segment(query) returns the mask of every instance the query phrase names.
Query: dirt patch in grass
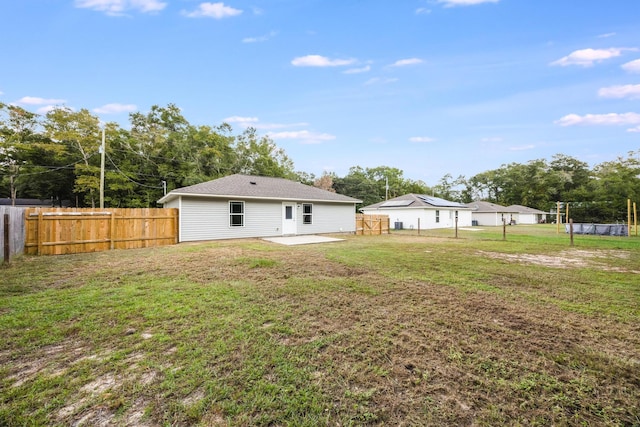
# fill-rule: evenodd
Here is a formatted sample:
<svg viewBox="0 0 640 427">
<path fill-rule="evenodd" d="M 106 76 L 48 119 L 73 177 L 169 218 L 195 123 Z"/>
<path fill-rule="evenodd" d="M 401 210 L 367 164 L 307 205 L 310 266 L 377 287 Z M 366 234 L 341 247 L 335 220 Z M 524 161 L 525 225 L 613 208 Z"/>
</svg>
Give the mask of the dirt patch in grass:
<svg viewBox="0 0 640 427">
<path fill-rule="evenodd" d="M 103 330 L 24 351 L 11 343 L 0 355 L 11 394 L 1 392 L 11 410 L 29 414 L 60 389 L 65 391 L 38 420 L 69 425 L 498 425 L 632 425 L 640 419 L 637 403 L 640 399 L 640 326 L 636 316 L 625 321 L 617 317 L 563 310 L 560 305 L 544 303 L 547 296 L 535 283 L 538 266 L 576 270 L 587 268 L 609 272 L 607 259 L 629 261 L 628 251 L 567 251 L 558 254 L 504 254 L 476 248 L 468 252 L 477 256 L 514 263 L 531 277 L 531 285 L 519 283 L 517 290 L 491 282 L 499 291 L 470 290 L 430 279 L 429 258 L 399 267 L 407 274 L 390 275 L 375 268 L 381 263 L 342 262 L 329 248 L 308 246 L 283 249 L 254 240 L 94 255 L 102 262 L 69 264 L 71 283 L 61 284 L 53 275 L 48 279 L 53 288 L 93 291 L 95 282 L 110 299 L 124 291 L 127 298 L 145 301 L 130 312 L 120 307 L 73 315 L 75 321 L 123 309 L 123 314 L 106 324 L 96 320 Z M 430 258 L 447 249 L 448 239 L 433 239 L 426 253 L 423 246 L 412 248 L 413 237 L 401 236 L 395 240 L 386 239 L 387 257 L 407 249 Z M 0 421 L 13 420 L 7 412 L 0 412 Z M 362 241 L 355 241 L 353 251 L 361 250 Z M 638 267 L 631 262 L 627 272 L 635 273 Z M 23 407 L 18 399 L 33 399 Z M 540 300 L 529 296 L 540 291 Z M 495 276 L 504 271 L 496 266 Z"/>
<path fill-rule="evenodd" d="M 609 264 L 603 261 L 610 258 L 615 258 L 625 260 L 630 258 L 630 253 L 627 251 L 605 250 L 567 250 L 554 254 L 530 254 L 522 253 L 516 254 L 479 251 L 479 255 L 510 262 L 516 262 L 542 266 L 546 267 L 567 269 L 576 268 L 591 268 L 606 271 L 612 271 L 636 274 L 640 274 L 640 270 L 624 268 L 609 265 Z"/>
</svg>

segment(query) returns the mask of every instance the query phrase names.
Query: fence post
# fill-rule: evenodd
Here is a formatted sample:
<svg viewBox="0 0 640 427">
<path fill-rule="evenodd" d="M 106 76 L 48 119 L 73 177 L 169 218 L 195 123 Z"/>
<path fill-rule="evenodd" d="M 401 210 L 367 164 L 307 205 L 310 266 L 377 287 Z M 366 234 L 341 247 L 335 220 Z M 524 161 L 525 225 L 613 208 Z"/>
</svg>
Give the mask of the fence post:
<svg viewBox="0 0 640 427">
<path fill-rule="evenodd" d="M 4 255 L 3 262 L 8 263 L 10 262 L 10 247 L 9 245 L 10 241 L 9 218 L 9 214 L 5 213 L 4 216 Z"/>
<path fill-rule="evenodd" d="M 178 244 L 180 240 L 180 215 L 179 217 L 180 213 L 177 208 L 176 210 L 175 207 L 172 212 L 173 212 L 174 216 L 174 220 L 175 228 L 174 227 L 175 233 L 175 244 Z"/>
<path fill-rule="evenodd" d="M 573 220 L 571 219 L 569 219 L 569 223 L 570 239 L 570 246 L 574 246 L 574 241 L 573 224 Z"/>
<path fill-rule="evenodd" d="M 458 236 L 458 216 L 456 216 L 455 219 L 455 237 L 457 240 Z"/>
<path fill-rule="evenodd" d="M 503 240 L 506 240 L 506 220 L 504 217 L 502 221 L 503 223 Z"/>
<path fill-rule="evenodd" d="M 43 222 L 43 213 L 41 209 L 38 209 L 38 220 L 37 225 L 38 223 L 37 234 L 37 254 L 38 256 L 42 254 L 43 241 L 44 237 Z"/>
<path fill-rule="evenodd" d="M 110 250 L 113 250 L 115 246 L 114 236 L 115 234 L 115 213 L 114 211 L 110 211 L 110 233 L 109 237 L 110 241 Z"/>
</svg>

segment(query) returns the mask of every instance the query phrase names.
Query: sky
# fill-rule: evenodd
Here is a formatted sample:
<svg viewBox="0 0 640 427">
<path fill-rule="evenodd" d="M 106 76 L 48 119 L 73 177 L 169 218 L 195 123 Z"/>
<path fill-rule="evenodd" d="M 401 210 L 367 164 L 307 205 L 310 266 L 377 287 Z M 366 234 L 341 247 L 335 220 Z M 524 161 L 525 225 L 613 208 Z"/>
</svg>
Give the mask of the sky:
<svg viewBox="0 0 640 427">
<path fill-rule="evenodd" d="M 43 114 L 56 106 L 89 110 L 104 122 L 114 121 L 127 129 L 129 112 L 148 112 L 151 106 L 176 104 L 190 124 L 216 126 L 226 122 L 239 134 L 249 125 L 271 138 L 293 160 L 296 170 L 320 176 L 325 170 L 344 177 L 354 165 L 366 168 L 386 166 L 402 169 L 405 178 L 435 185 L 446 174 L 469 177 L 513 162 L 523 163 L 564 153 L 594 166 L 640 149 L 640 0 L 227 0 L 223 2 L 203 2 L 199 0 L 0 0 L 0 26 L 4 38 L 0 58 L 0 101 Z"/>
</svg>

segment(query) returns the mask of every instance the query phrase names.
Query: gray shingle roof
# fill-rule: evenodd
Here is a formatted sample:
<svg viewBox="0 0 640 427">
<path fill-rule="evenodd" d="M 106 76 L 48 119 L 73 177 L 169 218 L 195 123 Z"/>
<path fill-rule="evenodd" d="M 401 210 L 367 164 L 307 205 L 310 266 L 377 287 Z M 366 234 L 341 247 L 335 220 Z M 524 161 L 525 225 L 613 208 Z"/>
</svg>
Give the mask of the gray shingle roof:
<svg viewBox="0 0 640 427">
<path fill-rule="evenodd" d="M 397 197 L 361 208 L 362 209 L 383 209 L 406 208 L 440 208 L 447 207 L 461 209 L 467 209 L 468 207 L 462 204 L 430 196 L 411 193 Z"/>
<path fill-rule="evenodd" d="M 360 200 L 282 178 L 277 178 L 236 174 L 186 187 L 179 188 L 172 191 L 159 200 L 159 203 L 165 203 L 178 196 L 185 195 L 212 197 L 221 197 L 288 200 L 303 201 L 324 201 L 346 203 L 360 203 Z"/>
<path fill-rule="evenodd" d="M 473 212 L 482 213 L 517 213 L 518 211 L 512 207 L 505 207 L 501 205 L 489 202 L 483 201 L 475 201 L 465 205 L 473 210 Z"/>
<path fill-rule="evenodd" d="M 512 205 L 507 208 L 517 211 L 518 213 L 527 214 L 546 214 L 546 212 L 533 208 L 525 206 L 519 205 Z"/>
</svg>

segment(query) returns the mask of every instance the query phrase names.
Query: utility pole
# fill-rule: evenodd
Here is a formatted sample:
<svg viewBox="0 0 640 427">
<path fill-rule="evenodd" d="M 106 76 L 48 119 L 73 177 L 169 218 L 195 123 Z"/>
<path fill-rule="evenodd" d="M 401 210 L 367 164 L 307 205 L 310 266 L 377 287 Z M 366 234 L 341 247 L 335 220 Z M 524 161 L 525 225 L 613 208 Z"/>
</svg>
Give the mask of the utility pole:
<svg viewBox="0 0 640 427">
<path fill-rule="evenodd" d="M 101 159 L 100 182 L 100 209 L 104 209 L 104 197 L 105 163 L 105 129 L 103 126 L 102 133 L 102 142 L 100 148 Z"/>
<path fill-rule="evenodd" d="M 388 194 L 389 190 L 388 177 L 385 177 L 385 200 L 388 200 Z"/>
</svg>

